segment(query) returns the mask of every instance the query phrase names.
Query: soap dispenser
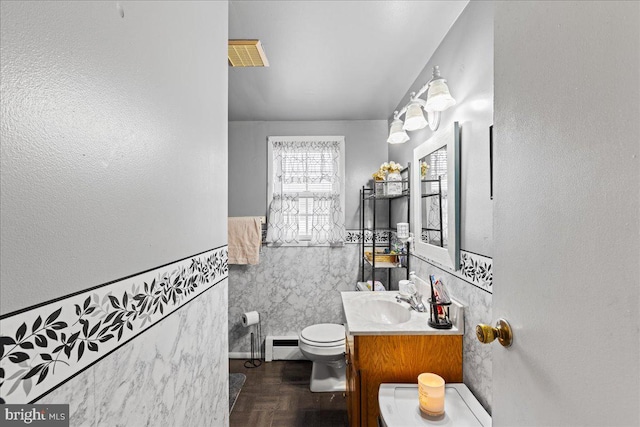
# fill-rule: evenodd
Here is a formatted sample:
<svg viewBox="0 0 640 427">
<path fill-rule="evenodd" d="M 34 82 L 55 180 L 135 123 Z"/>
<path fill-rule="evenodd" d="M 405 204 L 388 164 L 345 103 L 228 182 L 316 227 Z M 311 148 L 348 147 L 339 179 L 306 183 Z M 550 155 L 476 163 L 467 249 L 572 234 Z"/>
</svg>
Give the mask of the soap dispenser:
<svg viewBox="0 0 640 427">
<path fill-rule="evenodd" d="M 416 285 L 417 281 L 417 276 L 416 276 L 414 271 L 411 271 L 409 274 L 409 287 L 412 295 L 414 295 L 418 293 Z"/>
</svg>

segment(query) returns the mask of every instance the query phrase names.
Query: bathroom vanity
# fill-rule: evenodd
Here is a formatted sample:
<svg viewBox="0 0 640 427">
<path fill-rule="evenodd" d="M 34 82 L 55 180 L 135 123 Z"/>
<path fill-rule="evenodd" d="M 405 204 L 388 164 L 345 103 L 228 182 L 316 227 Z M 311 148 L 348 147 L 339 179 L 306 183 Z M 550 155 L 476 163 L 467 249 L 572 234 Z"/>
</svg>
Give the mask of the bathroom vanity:
<svg viewBox="0 0 640 427">
<path fill-rule="evenodd" d="M 449 383 L 462 383 L 462 364 L 463 306 L 454 302 L 452 318 L 453 328 L 446 330 L 436 330 L 427 325 L 429 313 L 419 313 L 410 309 L 406 303 L 399 303 L 394 299 L 398 292 L 341 292 L 346 321 L 346 393 L 350 427 L 376 426 L 379 413 L 378 394 L 380 383 L 417 383 L 418 374 L 425 372 L 432 372 L 441 376 Z"/>
</svg>

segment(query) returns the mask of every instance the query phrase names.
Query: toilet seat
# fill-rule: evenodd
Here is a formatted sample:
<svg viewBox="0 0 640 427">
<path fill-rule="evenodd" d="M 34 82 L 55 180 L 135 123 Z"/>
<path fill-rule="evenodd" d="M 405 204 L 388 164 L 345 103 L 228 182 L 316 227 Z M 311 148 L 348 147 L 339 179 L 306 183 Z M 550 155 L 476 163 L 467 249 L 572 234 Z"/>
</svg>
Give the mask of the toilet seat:
<svg viewBox="0 0 640 427">
<path fill-rule="evenodd" d="M 345 342 L 345 330 L 344 325 L 324 323 L 309 326 L 302 330 L 299 337 L 301 342 L 309 346 L 326 348 L 327 347 L 339 347 L 344 348 Z"/>
</svg>

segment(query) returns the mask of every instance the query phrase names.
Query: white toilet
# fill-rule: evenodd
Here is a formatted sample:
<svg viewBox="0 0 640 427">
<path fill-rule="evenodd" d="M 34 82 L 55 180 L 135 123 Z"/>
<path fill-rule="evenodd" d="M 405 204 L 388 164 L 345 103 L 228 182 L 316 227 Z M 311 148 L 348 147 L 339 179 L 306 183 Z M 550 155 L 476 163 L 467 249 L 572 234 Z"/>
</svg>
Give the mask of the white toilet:
<svg viewBox="0 0 640 427">
<path fill-rule="evenodd" d="M 299 333 L 299 349 L 307 358 L 313 362 L 309 389 L 313 392 L 341 392 L 346 390 L 345 337 L 345 326 L 338 324 L 326 324 L 309 325 Z"/>
<path fill-rule="evenodd" d="M 430 418 L 422 414 L 419 404 L 417 384 L 381 384 L 379 390 L 380 423 L 382 427 L 442 426 L 455 427 L 491 427 L 491 417 L 481 405 L 467 387 L 461 383 L 445 384 L 445 414 L 437 418 Z"/>
</svg>

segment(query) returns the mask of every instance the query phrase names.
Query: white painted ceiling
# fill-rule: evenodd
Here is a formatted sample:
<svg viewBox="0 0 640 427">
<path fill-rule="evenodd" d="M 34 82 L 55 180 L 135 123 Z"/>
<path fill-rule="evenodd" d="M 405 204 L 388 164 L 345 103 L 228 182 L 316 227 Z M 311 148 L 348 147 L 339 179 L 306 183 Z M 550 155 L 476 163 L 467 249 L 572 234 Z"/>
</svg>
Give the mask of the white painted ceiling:
<svg viewBox="0 0 640 427">
<path fill-rule="evenodd" d="M 261 39 L 271 67 L 265 68 L 229 68 L 229 120 L 338 120 L 387 119 L 401 100 L 466 5 L 468 1 L 229 1 L 229 39 Z"/>
</svg>

